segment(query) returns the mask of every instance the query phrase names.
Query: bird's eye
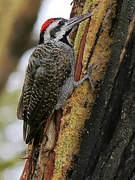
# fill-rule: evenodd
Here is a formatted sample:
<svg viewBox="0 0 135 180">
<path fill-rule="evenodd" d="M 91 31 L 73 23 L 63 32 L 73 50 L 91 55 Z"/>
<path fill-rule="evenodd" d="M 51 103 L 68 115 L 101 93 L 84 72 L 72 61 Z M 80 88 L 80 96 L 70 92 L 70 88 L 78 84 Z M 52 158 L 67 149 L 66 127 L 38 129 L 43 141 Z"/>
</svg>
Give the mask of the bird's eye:
<svg viewBox="0 0 135 180">
<path fill-rule="evenodd" d="M 55 38 L 55 34 L 54 30 L 51 30 L 50 32 L 50 36 L 53 38 Z"/>
<path fill-rule="evenodd" d="M 59 21 L 59 25 L 61 26 L 65 24 L 65 21 Z"/>
</svg>

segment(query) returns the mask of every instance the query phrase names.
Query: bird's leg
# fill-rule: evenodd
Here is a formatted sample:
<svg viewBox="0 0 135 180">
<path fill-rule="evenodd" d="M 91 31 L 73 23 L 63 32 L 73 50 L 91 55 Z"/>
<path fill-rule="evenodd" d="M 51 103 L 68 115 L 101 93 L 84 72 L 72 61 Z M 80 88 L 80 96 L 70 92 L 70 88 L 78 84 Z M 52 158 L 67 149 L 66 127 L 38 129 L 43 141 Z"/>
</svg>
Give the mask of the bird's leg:
<svg viewBox="0 0 135 180">
<path fill-rule="evenodd" d="M 76 89 L 79 85 L 80 85 L 86 80 L 88 79 L 90 83 L 92 89 L 94 89 L 94 87 L 91 76 L 92 71 L 96 69 L 99 64 L 103 64 L 101 63 L 97 63 L 96 65 L 92 66 L 91 66 L 89 62 L 88 66 L 87 71 L 84 77 L 80 80 L 78 82 L 74 81 L 73 84 Z"/>
<path fill-rule="evenodd" d="M 89 74 L 87 74 L 79 81 L 78 82 L 74 81 L 74 87 L 76 88 L 80 85 L 86 80 L 88 79 L 93 90 L 94 88 L 93 83 L 91 78 Z"/>
<path fill-rule="evenodd" d="M 92 89 L 94 89 L 94 87 L 91 76 L 90 75 L 94 67 L 92 68 L 89 63 L 87 71 L 84 77 L 80 80 L 78 82 L 74 81 L 74 87 L 76 88 L 84 82 L 84 81 L 88 79 L 90 83 Z"/>
</svg>

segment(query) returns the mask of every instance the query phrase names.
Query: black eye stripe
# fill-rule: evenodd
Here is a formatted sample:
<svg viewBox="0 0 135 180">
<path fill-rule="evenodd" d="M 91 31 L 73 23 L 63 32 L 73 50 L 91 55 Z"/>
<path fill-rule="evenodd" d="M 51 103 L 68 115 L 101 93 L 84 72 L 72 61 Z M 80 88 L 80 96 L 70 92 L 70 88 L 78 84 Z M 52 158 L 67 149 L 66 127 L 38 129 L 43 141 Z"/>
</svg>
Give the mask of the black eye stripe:
<svg viewBox="0 0 135 180">
<path fill-rule="evenodd" d="M 55 27 L 50 31 L 50 35 L 53 37 L 55 37 L 55 35 L 56 33 L 61 31 L 61 29 L 65 24 L 66 20 L 64 19 L 58 19 L 59 21 L 56 27 Z"/>
<path fill-rule="evenodd" d="M 60 31 L 61 31 L 61 27 L 65 24 L 63 22 L 61 25 L 60 21 L 57 26 L 50 31 L 50 35 L 53 37 L 55 37 L 56 33 Z"/>
<path fill-rule="evenodd" d="M 53 30 L 55 31 L 53 32 L 57 32 L 61 30 L 61 25 L 58 24 Z"/>
<path fill-rule="evenodd" d="M 65 21 L 59 21 L 58 25 L 59 24 L 61 26 L 65 24 Z"/>
<path fill-rule="evenodd" d="M 55 33 L 54 29 L 50 31 L 50 36 L 54 38 L 56 37 L 55 34 Z"/>
</svg>

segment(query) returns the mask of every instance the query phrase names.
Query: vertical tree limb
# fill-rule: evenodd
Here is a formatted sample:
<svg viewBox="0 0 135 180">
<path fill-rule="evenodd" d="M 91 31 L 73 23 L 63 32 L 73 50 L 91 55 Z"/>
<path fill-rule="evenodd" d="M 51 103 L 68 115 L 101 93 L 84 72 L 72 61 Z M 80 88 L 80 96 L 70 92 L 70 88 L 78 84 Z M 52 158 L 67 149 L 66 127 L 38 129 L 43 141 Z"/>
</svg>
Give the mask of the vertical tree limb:
<svg viewBox="0 0 135 180">
<path fill-rule="evenodd" d="M 106 73 L 105 80 L 102 88 L 94 106 L 90 120 L 86 122 L 85 126 L 86 130 L 83 135 L 83 139 L 80 152 L 78 156 L 78 160 L 72 174 L 71 179 L 98 179 L 102 180 L 117 179 L 131 179 L 135 176 L 133 174 L 134 164 L 133 162 L 135 157 L 133 156 L 134 149 L 130 149 L 134 146 L 134 125 L 133 121 L 134 115 L 134 95 L 133 91 L 134 87 L 134 73 L 135 53 L 134 55 L 135 47 L 134 39 L 135 37 L 135 21 L 134 17 L 135 5 L 134 1 L 118 1 L 117 13 L 113 23 L 114 33 L 115 42 L 112 48 L 112 52 L 109 63 L 108 69 Z"/>
</svg>

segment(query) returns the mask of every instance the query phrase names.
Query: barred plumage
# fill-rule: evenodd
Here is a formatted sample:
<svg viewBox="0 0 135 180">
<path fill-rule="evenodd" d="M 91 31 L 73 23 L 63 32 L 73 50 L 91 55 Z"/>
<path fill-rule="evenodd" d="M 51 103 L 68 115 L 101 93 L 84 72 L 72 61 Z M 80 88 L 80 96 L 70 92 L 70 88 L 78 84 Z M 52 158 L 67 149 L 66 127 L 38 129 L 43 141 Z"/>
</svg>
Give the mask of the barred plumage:
<svg viewBox="0 0 135 180">
<path fill-rule="evenodd" d="M 67 37 L 72 29 L 74 25 L 79 23 L 92 15 L 89 13 L 84 15 L 67 20 L 60 18 L 51 19 L 43 25 L 41 31 L 39 44 L 34 51 L 30 57 L 28 67 L 27 67 L 25 79 L 22 92 L 18 106 L 17 114 L 18 118 L 24 120 L 24 128 L 23 126 L 24 139 L 26 143 L 30 143 L 33 138 L 35 139 L 40 133 L 45 125 L 47 120 L 53 111 L 59 109 L 65 103 L 67 98 L 72 92 L 74 88 L 74 60 L 73 49 L 69 42 Z"/>
</svg>

